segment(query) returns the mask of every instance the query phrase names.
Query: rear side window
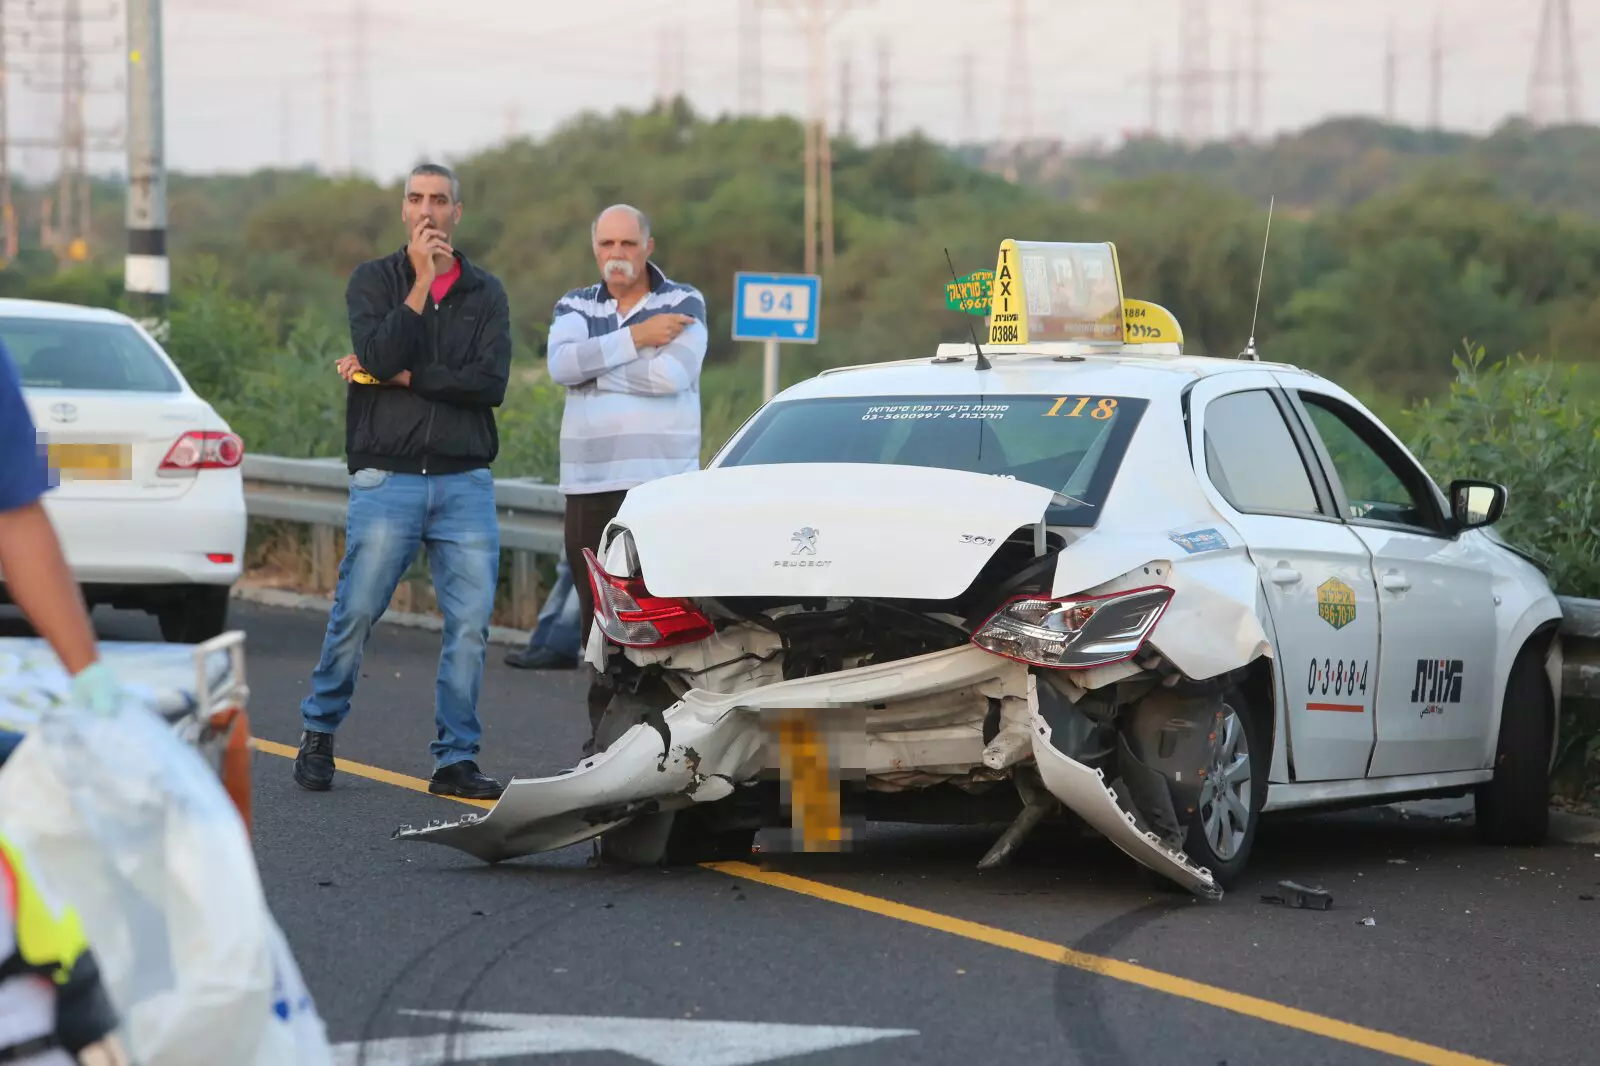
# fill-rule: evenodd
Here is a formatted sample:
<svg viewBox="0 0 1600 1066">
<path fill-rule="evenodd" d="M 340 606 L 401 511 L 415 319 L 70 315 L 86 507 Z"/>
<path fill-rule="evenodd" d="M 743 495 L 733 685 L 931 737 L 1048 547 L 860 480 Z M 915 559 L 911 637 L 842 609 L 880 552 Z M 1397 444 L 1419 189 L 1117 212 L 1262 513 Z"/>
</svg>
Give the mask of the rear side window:
<svg viewBox="0 0 1600 1066">
<path fill-rule="evenodd" d="M 1149 402 L 1142 398 L 1096 395 L 960 395 L 848 397 L 786 401 L 768 406 L 717 462 L 721 467 L 792 463 L 860 463 L 935 467 L 1016 478 L 1063 494 L 1046 518 L 1053 525 L 1092 526 L 1114 480 L 1129 441 Z"/>
<path fill-rule="evenodd" d="M 1206 470 L 1213 484 L 1236 510 L 1245 513 L 1323 514 L 1299 450 L 1274 399 L 1265 391 L 1248 391 L 1219 397 L 1206 406 L 1205 427 Z"/>
<path fill-rule="evenodd" d="M 0 317 L 0 337 L 18 367 L 24 387 L 152 393 L 171 393 L 181 391 L 180 382 L 145 339 L 125 323 Z"/>
</svg>

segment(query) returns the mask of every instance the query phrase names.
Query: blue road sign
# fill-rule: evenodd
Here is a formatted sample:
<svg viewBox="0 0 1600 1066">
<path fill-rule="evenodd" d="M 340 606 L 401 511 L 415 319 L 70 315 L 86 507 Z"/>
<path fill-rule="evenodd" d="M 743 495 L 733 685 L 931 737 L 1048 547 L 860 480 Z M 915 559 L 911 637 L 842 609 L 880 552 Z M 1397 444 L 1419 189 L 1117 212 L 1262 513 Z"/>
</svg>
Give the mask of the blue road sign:
<svg viewBox="0 0 1600 1066">
<path fill-rule="evenodd" d="M 758 341 L 773 340 L 786 343 L 817 343 L 820 305 L 820 277 L 816 275 L 790 274 L 754 274 L 740 272 L 735 277 L 733 339 L 737 341 Z"/>
</svg>

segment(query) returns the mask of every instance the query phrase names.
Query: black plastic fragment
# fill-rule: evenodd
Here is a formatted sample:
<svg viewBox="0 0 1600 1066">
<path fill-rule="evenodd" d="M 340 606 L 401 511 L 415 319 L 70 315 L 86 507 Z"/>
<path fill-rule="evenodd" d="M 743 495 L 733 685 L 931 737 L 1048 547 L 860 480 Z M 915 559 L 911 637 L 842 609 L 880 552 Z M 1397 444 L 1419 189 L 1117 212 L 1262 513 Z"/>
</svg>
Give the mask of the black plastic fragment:
<svg viewBox="0 0 1600 1066">
<path fill-rule="evenodd" d="M 1261 897 L 1263 902 L 1279 904 L 1298 909 L 1325 910 L 1331 909 L 1333 902 L 1331 895 L 1323 889 L 1304 886 L 1292 881 L 1285 880 L 1278 883 L 1282 894 L 1266 894 Z"/>
</svg>

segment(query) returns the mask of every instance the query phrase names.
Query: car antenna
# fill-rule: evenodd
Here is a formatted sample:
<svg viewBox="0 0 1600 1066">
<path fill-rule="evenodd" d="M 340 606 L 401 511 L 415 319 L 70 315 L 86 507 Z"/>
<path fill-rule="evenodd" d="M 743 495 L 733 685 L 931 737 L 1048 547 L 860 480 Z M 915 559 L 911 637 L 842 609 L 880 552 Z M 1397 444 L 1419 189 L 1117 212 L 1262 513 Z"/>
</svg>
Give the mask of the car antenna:
<svg viewBox="0 0 1600 1066">
<path fill-rule="evenodd" d="M 976 369 L 981 370 L 991 369 L 991 365 L 986 358 L 979 344 L 975 329 L 970 316 L 968 316 L 969 328 L 977 355 Z M 947 247 L 944 249 L 954 282 L 960 283 Z"/>
<path fill-rule="evenodd" d="M 1259 356 L 1256 350 L 1256 331 L 1267 253 L 1267 248 L 1270 241 L 1270 231 L 1275 199 L 1274 194 L 1269 201 L 1269 209 L 1260 272 L 1248 343 L 1245 349 L 1239 357 L 1259 361 Z"/>
</svg>

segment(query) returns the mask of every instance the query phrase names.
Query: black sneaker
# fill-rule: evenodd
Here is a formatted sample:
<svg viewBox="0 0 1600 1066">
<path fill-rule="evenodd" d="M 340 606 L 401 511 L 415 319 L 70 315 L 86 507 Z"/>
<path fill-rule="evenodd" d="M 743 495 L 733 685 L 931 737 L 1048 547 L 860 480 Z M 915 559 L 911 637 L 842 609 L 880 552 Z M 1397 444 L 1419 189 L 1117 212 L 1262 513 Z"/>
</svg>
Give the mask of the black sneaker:
<svg viewBox="0 0 1600 1066">
<path fill-rule="evenodd" d="M 332 734 L 307 730 L 303 732 L 294 768 L 294 780 L 303 788 L 315 791 L 325 791 L 330 789 L 334 773 L 334 738 Z"/>
<path fill-rule="evenodd" d="M 503 791 L 503 786 L 496 780 L 481 773 L 473 760 L 464 760 L 436 770 L 429 782 L 429 793 L 445 796 L 455 796 L 472 799 L 498 799 Z"/>
<path fill-rule="evenodd" d="M 580 663 L 577 657 L 563 654 L 547 647 L 541 647 L 530 652 L 526 647 L 509 651 L 504 658 L 505 663 L 513 668 L 533 670 L 575 670 Z"/>
</svg>

